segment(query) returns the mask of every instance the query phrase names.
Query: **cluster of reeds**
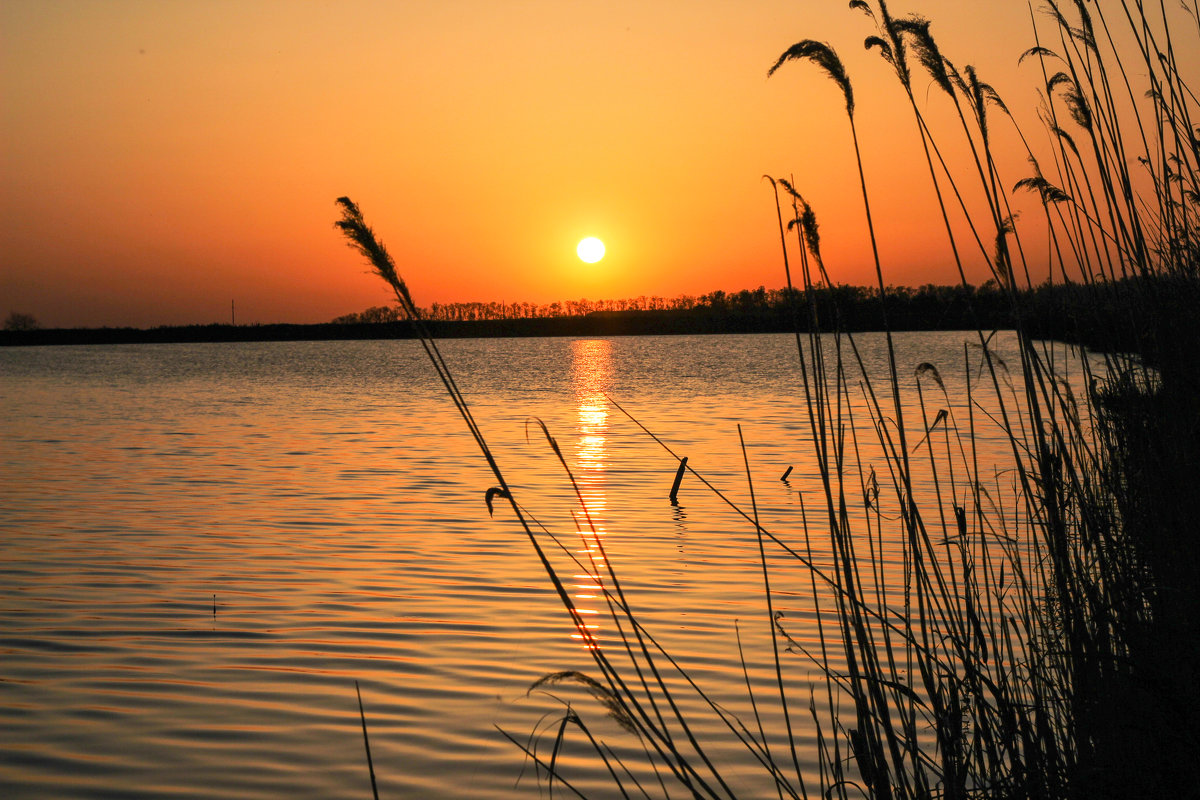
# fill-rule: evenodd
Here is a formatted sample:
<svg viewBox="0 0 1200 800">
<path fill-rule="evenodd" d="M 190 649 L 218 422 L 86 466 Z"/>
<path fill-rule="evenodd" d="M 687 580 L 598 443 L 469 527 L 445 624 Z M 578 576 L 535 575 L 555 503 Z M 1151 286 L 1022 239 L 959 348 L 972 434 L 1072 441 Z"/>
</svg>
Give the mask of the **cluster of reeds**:
<svg viewBox="0 0 1200 800">
<path fill-rule="evenodd" d="M 993 146 L 992 124 L 1018 125 L 1000 95 L 969 66 L 958 68 L 941 54 L 925 18 L 892 15 L 883 0 L 852 0 L 876 28 L 865 44 L 888 62 L 908 98 L 953 258 L 964 285 L 973 262 L 984 262 L 1013 305 L 1019 363 L 1008 365 L 995 353 L 993 332 L 980 328 L 964 353 L 965 401 L 947 395 L 940 365 L 916 365 L 917 404 L 901 396 L 909 366 L 898 364 L 886 318 L 887 374 L 869 375 L 854 337 L 824 310 L 797 300 L 797 355 L 812 451 L 804 467 L 819 477 L 820 491 L 790 532 L 768 532 L 754 507 L 738 510 L 758 534 L 777 685 L 773 700 L 785 743 L 722 709 L 639 621 L 604 553 L 582 567 L 602 586 L 618 644 L 602 646 L 589 632 L 544 547 L 552 540 L 515 499 L 430 336 L 421 339 L 493 471 L 498 486 L 487 497 L 507 500 L 595 661 L 596 674 L 561 673 L 545 681 L 581 683 L 639 740 L 658 780 L 649 785 L 570 707 L 562 717 L 549 752 L 522 745 L 554 781 L 572 790 L 555 757 L 570 728 L 589 742 L 622 796 L 732 797 L 736 793 L 696 735 L 680 693 L 718 719 L 761 767 L 779 797 L 970 797 L 1183 796 L 1195 793 L 1187 758 L 1196 754 L 1200 696 L 1194 659 L 1200 615 L 1200 570 L 1186 554 L 1197 529 L 1187 502 L 1200 439 L 1196 398 L 1200 354 L 1195 316 L 1200 246 L 1200 131 L 1191 120 L 1198 103 L 1177 65 L 1178 34 L 1197 47 L 1196 29 L 1177 34 L 1163 7 L 1152 14 L 1141 2 L 1050 3 L 1023 61 L 1038 74 L 1039 112 L 1052 144 L 1046 155 L 1027 154 L 1032 173 L 1015 181 Z M 1073 336 L 1106 348 L 1092 358 L 1035 338 L 1039 310 L 1024 308 L 1033 256 L 1012 211 L 1011 196 L 1033 190 L 1042 203 L 1053 280 L 1080 285 L 1068 315 L 1079 325 Z M 793 182 L 774 178 L 788 290 L 798 299 L 833 283 L 822 259 L 815 214 Z M 818 611 L 816 641 L 797 641 L 773 605 L 772 568 L 781 553 L 807 576 Z M 952 106 L 973 168 L 963 177 L 946 168 L 942 134 L 931 129 L 913 91 L 918 71 Z M 807 39 L 785 50 L 769 73 L 796 61 L 814 64 L 842 89 L 855 156 L 859 156 L 851 81 L 832 47 Z M 343 198 L 341 227 L 391 286 L 419 329 L 420 317 L 392 263 L 351 202 Z M 791 695 L 787 649 L 802 652 L 823 674 L 826 682 L 808 698 Z M 976 433 L 985 422 L 1002 430 L 1011 458 L 1002 468 L 980 463 Z M 858 174 L 881 299 L 887 291 L 871 216 L 869 181 L 858 157 Z M 796 740 L 801 716 L 818 730 L 816 770 L 802 770 Z M 883 551 L 900 551 L 902 580 L 876 563 Z M 569 481 L 571 468 L 548 431 L 544 432 Z M 582 524 L 592 524 L 579 494 Z"/>
<path fill-rule="evenodd" d="M 844 796 L 847 779 L 871 796 L 1026 797 L 1185 795 L 1195 790 L 1181 765 L 1198 750 L 1196 669 L 1188 655 L 1198 646 L 1197 569 L 1181 560 L 1197 530 L 1184 501 L 1189 466 L 1200 452 L 1195 405 L 1198 331 L 1187 309 L 1196 300 L 1200 147 L 1191 115 L 1197 101 L 1178 69 L 1170 22 L 1129 3 L 1048 5 L 1054 45 L 1039 41 L 1021 57 L 1037 62 L 1042 84 L 1040 115 L 1052 140 L 1047 167 L 1028 150 L 1033 175 L 1016 181 L 1012 191 L 1035 190 L 1044 208 L 1052 279 L 1083 285 L 1075 335 L 1105 348 L 1101 367 L 1036 340 L 1020 288 L 1029 289 L 1032 254 L 1022 240 L 989 129 L 994 118 L 1018 126 L 1002 98 L 969 67 L 959 69 L 940 53 L 924 18 L 891 16 L 885 2 L 853 2 L 878 29 L 865 42 L 891 66 L 909 100 L 953 256 L 965 284 L 964 262 L 981 259 L 1011 296 L 1020 356 L 1016 397 L 1008 400 L 1007 369 L 992 356 L 987 330 L 977 331 L 986 381 L 975 391 L 994 395 L 994 412 L 1012 449 L 1013 496 L 999 509 L 973 456 L 974 423 L 947 412 L 938 432 L 948 434 L 942 462 L 927 448 L 936 504 L 915 499 L 909 425 L 925 438 L 939 427 L 921 402 L 921 420 L 905 420 L 894 357 L 890 362 L 891 405 L 868 392 L 888 468 L 897 523 L 877 537 L 904 537 L 911 579 L 901 608 L 888 607 L 878 587 L 863 579 L 856 530 L 870 533 L 871 502 L 848 514 L 861 474 L 842 474 L 852 454 L 839 438 L 843 421 L 822 411 L 847 406 L 842 364 L 818 364 L 819 342 L 798 343 L 816 417 L 811 429 L 819 450 L 830 453 L 826 495 L 830 531 L 840 569 L 839 635 L 850 669 L 835 681 L 853 701 L 854 715 L 829 719 L 828 730 L 843 733 L 856 768 L 848 779 L 836 752 L 825 759 L 830 774 L 822 789 Z M 916 65 L 953 105 L 976 170 L 966 179 L 949 172 L 912 89 Z M 835 53 L 825 44 L 805 40 L 786 50 L 770 71 L 794 60 L 814 62 L 843 88 L 856 153 L 852 92 Z M 783 184 L 793 198 L 793 224 L 808 235 L 812 214 L 793 186 Z M 824 273 L 815 236 L 807 235 L 800 251 Z M 932 364 L 917 367 L 919 387 L 941 382 Z M 1148 75 L 1146 99 L 1133 95 L 1130 74 Z M 1108 14 L 1136 53 L 1115 46 Z M 961 248 L 952 219 L 964 219 L 970 236 Z M 963 197 L 983 198 L 983 215 L 972 215 Z M 1103 291 L 1116 301 L 1101 306 L 1086 302 Z M 870 226 L 869 200 L 860 160 L 859 176 Z"/>
</svg>

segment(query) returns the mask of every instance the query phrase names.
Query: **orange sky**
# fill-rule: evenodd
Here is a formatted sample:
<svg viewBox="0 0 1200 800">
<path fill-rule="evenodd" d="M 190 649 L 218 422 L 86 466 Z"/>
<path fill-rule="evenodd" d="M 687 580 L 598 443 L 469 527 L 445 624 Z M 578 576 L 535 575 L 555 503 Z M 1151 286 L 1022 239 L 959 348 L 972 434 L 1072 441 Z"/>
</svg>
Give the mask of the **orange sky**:
<svg viewBox="0 0 1200 800">
<path fill-rule="evenodd" d="M 788 46 L 804 37 L 827 40 L 841 53 L 853 81 L 886 278 L 897 285 L 955 281 L 910 115 L 884 62 L 861 48 L 871 24 L 840 0 L 736 2 L 430 0 L 426 1 L 207 0 L 203 2 L 8 0 L 1 5 L 0 316 L 14 310 L 32 314 L 46 327 L 226 322 L 236 299 L 239 322 L 319 322 L 389 301 L 386 292 L 333 231 L 335 197 L 350 195 L 389 247 L 419 303 L 482 300 L 531 301 L 689 294 L 783 284 L 773 200 L 762 174 L 793 175 L 819 216 L 829 270 L 840 283 L 874 282 L 843 106 L 834 86 L 809 64 L 789 64 L 768 81 L 765 71 Z M 927 14 L 944 53 L 958 64 L 973 63 L 1013 106 L 1034 107 L 1034 73 L 1014 63 L 1031 41 L 1028 7 L 1020 2 L 917 0 L 890 10 Z M 587 234 L 603 238 L 609 253 L 595 266 L 580 263 L 574 245 Z M 930 106 L 945 105 L 931 90 Z"/>
</svg>

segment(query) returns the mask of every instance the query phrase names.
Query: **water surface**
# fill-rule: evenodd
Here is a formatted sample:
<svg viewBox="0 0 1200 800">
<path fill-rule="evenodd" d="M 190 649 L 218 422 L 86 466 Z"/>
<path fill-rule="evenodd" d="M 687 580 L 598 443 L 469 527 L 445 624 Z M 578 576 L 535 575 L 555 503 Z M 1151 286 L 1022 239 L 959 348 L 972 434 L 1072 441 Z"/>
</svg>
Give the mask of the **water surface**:
<svg viewBox="0 0 1200 800">
<path fill-rule="evenodd" d="M 497 727 L 523 741 L 557 719 L 559 702 L 527 687 L 550 671 L 594 668 L 523 534 L 502 502 L 489 517 L 483 494 L 495 481 L 416 342 L 384 341 L 11 348 L 0 351 L 0 789 L 5 797 L 325 798 L 370 796 L 354 681 L 361 686 L 382 797 L 513 798 L 537 792 L 535 774 Z M 677 462 L 607 399 L 612 397 L 739 504 L 751 507 L 736 425 L 742 424 L 762 524 L 788 541 L 800 541 L 800 508 L 818 495 L 794 339 L 762 336 L 469 340 L 444 341 L 443 349 L 522 506 L 570 545 L 555 557 L 602 645 L 615 641 L 591 578 L 567 560 L 573 553 L 585 566 L 603 547 L 644 620 L 717 698 L 738 713 L 749 711 L 733 627 L 738 625 L 751 680 L 766 687 L 771 671 L 755 529 L 688 475 L 675 506 L 666 500 Z M 970 333 L 900 334 L 900 372 L 911 419 L 921 419 L 914 370 L 922 361 L 937 364 L 947 389 L 929 407 L 956 407 L 965 419 Z M 812 641 L 811 577 L 783 557 L 775 590 L 797 640 Z M 761 792 L 750 763 L 715 723 L 697 730 L 750 795 Z M 639 749 L 584 696 L 561 690 L 623 752 Z M 793 654 L 788 676 L 804 709 L 817 669 Z M 580 487 L 594 533 L 540 428 L 531 419 L 544 421 Z M 987 458 L 1005 458 L 1003 437 L 981 420 L 975 442 Z M 858 338 L 867 369 L 886 374 L 880 335 Z M 604 776 L 592 764 L 572 764 L 580 786 L 607 797 Z M 813 731 L 800 730 L 802 767 L 813 767 Z M 1003 335 L 996 349 L 1016 363 Z"/>
</svg>

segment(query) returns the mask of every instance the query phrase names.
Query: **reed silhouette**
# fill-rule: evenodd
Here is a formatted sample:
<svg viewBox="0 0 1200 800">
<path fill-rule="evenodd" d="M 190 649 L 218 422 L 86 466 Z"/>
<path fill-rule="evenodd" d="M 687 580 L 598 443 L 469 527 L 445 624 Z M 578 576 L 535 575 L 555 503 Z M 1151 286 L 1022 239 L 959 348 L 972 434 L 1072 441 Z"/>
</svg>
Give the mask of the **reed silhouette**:
<svg viewBox="0 0 1200 800">
<path fill-rule="evenodd" d="M 1187 557 L 1198 532 L 1190 497 L 1200 443 L 1200 327 L 1194 311 L 1200 298 L 1200 131 L 1192 121 L 1198 102 L 1178 69 L 1177 37 L 1194 49 L 1199 28 L 1179 34 L 1167 12 L 1123 1 L 1048 5 L 1048 18 L 1021 59 L 1039 66 L 1039 116 L 1053 145 L 1046 165 L 1037 158 L 1000 95 L 969 66 L 958 69 L 941 54 L 925 18 L 893 15 L 884 2 L 853 2 L 876 28 L 864 42 L 893 69 L 913 113 L 945 234 L 965 290 L 968 257 L 955 232 L 965 229 L 1005 300 L 1019 361 L 1009 365 L 993 348 L 994 331 L 980 320 L 960 366 L 923 362 L 914 367 L 917 401 L 906 405 L 888 315 L 888 288 L 880 262 L 849 77 L 831 45 L 804 39 L 783 52 L 767 75 L 792 62 L 813 63 L 842 89 L 871 243 L 887 354 L 886 375 L 868 371 L 843 307 L 817 300 L 834 287 L 822 259 L 816 214 L 791 179 L 769 178 L 775 196 L 789 311 L 794 326 L 803 415 L 811 448 L 802 466 L 819 477 L 818 498 L 806 500 L 796 525 L 802 545 L 766 529 L 759 518 L 748 456 L 744 456 L 751 508 L 741 508 L 614 399 L 613 404 L 663 447 L 671 462 L 734 509 L 757 534 L 774 682 L 769 698 L 745 683 L 755 720 L 739 720 L 718 704 L 640 622 L 606 556 L 585 564 L 529 516 L 509 487 L 391 259 L 351 201 L 341 197 L 339 227 L 390 285 L 484 455 L 497 483 L 486 500 L 505 499 L 594 660 L 597 673 L 555 672 L 534 686 L 578 684 L 641 743 L 652 783 L 598 736 L 569 702 L 556 722 L 517 743 L 555 786 L 580 794 L 559 757 L 567 737 L 579 735 L 623 796 L 734 797 L 731 781 L 693 731 L 696 712 L 718 722 L 758 766 L 778 797 L 899 798 L 1197 796 L 1192 765 L 1200 747 L 1200 679 L 1194 657 L 1200 640 L 1200 566 Z M 914 60 L 951 103 L 971 162 L 967 175 L 953 174 L 912 90 Z M 545 548 L 558 546 L 600 585 L 617 638 L 606 646 L 588 632 Z M 1010 193 L 1036 192 L 1047 228 L 1052 284 L 1034 287 Z M 772 577 L 781 556 L 807 579 L 814 611 L 815 646 L 778 613 Z M 1006 188 L 989 116 L 997 112 L 1014 126 L 1034 172 Z M 982 465 L 977 446 L 985 420 L 1003 431 L 1009 460 L 998 468 Z M 793 696 L 790 651 L 825 677 L 807 698 Z M 796 724 L 807 716 L 816 732 L 816 770 L 802 770 Z M 553 436 L 539 428 L 577 495 L 581 528 L 594 530 L 585 500 Z M 943 375 L 961 368 L 966 402 L 952 402 Z M 898 547 L 904 569 L 899 579 L 879 564 L 879 554 Z M 1090 354 L 1043 338 L 1053 317 L 1057 337 L 1092 347 Z M 1122 23 L 1121 46 L 1110 28 L 1110 15 Z M 876 466 L 860 457 L 868 448 L 882 454 Z M 1143 96 L 1132 87 L 1137 74 L 1149 83 Z M 768 730 L 768 708 L 785 730 Z M 1200 25 L 1195 2 L 1183 12 Z"/>
</svg>

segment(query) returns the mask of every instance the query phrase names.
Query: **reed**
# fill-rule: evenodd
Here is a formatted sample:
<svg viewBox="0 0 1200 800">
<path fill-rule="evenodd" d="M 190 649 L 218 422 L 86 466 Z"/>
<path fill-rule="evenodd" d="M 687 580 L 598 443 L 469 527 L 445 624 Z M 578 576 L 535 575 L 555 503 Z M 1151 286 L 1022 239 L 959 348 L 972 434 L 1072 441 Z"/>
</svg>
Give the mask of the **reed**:
<svg viewBox="0 0 1200 800">
<path fill-rule="evenodd" d="M 1200 678 L 1195 661 L 1200 623 L 1200 566 L 1185 557 L 1198 531 L 1188 499 L 1200 442 L 1200 329 L 1194 315 L 1200 292 L 1200 131 L 1193 122 L 1198 101 L 1178 68 L 1178 49 L 1197 46 L 1197 30 L 1178 31 L 1166 11 L 1123 0 L 1050 6 L 1022 60 L 1037 66 L 1041 119 L 1052 147 L 1040 160 L 999 94 L 970 67 L 957 68 L 941 54 L 926 18 L 893 15 L 884 1 L 853 0 L 876 29 L 865 41 L 893 70 L 911 108 L 948 245 L 964 286 L 970 258 L 981 258 L 1010 302 L 1019 358 L 1011 367 L 994 349 L 994 332 L 980 326 L 958 365 L 916 364 L 917 404 L 907 407 L 886 313 L 887 294 L 855 122 L 851 81 L 832 46 L 804 39 L 783 52 L 767 74 L 795 61 L 816 65 L 842 89 L 885 323 L 887 374 L 871 375 L 837 307 L 818 306 L 816 289 L 834 288 L 822 256 L 815 213 L 791 180 L 773 178 L 788 296 L 793 306 L 801 407 L 811 448 L 800 467 L 819 479 L 791 531 L 771 532 L 760 521 L 746 456 L 751 508 L 741 508 L 614 399 L 612 404 L 658 443 L 678 470 L 672 496 L 685 472 L 740 515 L 757 534 L 774 682 L 770 696 L 756 695 L 745 677 L 755 720 L 741 721 L 717 703 L 641 623 L 600 543 L 584 561 L 528 514 L 512 491 L 386 251 L 346 197 L 338 226 L 395 292 L 496 479 L 486 502 L 504 498 L 592 657 L 596 673 L 564 672 L 545 677 L 536 689 L 571 683 L 583 687 L 643 747 L 644 765 L 627 763 L 566 700 L 562 716 L 518 745 L 556 787 L 578 794 L 558 756 L 573 735 L 591 749 L 621 796 L 733 797 L 736 791 L 694 732 L 693 707 L 718 722 L 758 766 L 778 797 L 887 798 L 1195 796 L 1190 764 L 1200 747 Z M 617 638 L 608 646 L 590 634 L 548 554 L 557 548 L 600 585 Z M 912 90 L 914 61 L 951 104 L 972 168 L 954 175 L 943 158 L 945 133 L 930 128 Z M 816 646 L 792 636 L 772 588 L 780 557 L 806 578 L 816 612 Z M 1040 200 L 1055 291 L 1031 285 L 1028 250 L 1010 196 L 1028 190 Z M 1024 142 L 1032 175 L 1012 182 L 995 146 L 995 114 Z M 1000 427 L 1010 460 L 999 468 L 983 465 L 976 447 L 983 424 Z M 552 433 L 538 426 L 578 499 L 580 529 L 596 533 L 585 499 Z M 806 715 L 817 733 L 816 770 L 802 770 L 796 725 Z M 824 676 L 807 698 L 796 697 L 787 676 L 799 664 Z M 1095 348 L 1088 354 L 1037 338 L 1051 316 L 1066 337 Z M 962 369 L 966 401 L 950 398 L 942 373 Z M 879 554 L 899 549 L 903 581 L 880 567 Z M 782 733 L 765 729 L 768 709 L 783 723 Z M 1146 76 L 1145 97 L 1133 88 L 1136 75 Z"/>
<path fill-rule="evenodd" d="M 360 714 L 360 719 L 363 735 L 364 744 L 372 792 L 373 800 L 379 800 L 378 790 L 369 741 L 367 725 L 358 681 L 356 679 L 355 683 L 356 693 Z"/>
</svg>

